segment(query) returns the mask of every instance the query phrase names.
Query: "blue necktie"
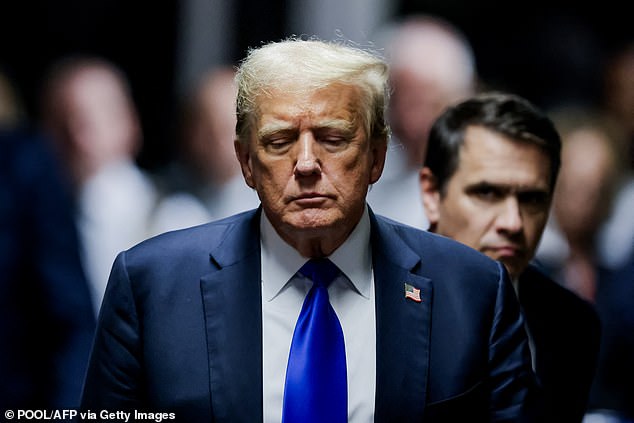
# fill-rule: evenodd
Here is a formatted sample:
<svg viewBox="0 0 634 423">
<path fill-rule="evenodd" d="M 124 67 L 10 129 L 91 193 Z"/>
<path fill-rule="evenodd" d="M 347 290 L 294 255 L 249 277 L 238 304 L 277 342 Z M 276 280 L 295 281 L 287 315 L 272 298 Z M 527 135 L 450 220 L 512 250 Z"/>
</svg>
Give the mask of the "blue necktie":
<svg viewBox="0 0 634 423">
<path fill-rule="evenodd" d="M 313 285 L 305 299 L 294 332 L 288 361 L 285 386 L 282 423 L 330 423 L 347 422 L 347 383 L 345 349 L 342 329 L 334 310 L 329 302 L 327 287 L 341 271 L 329 259 L 311 259 L 298 271 L 313 280 Z"/>
</svg>

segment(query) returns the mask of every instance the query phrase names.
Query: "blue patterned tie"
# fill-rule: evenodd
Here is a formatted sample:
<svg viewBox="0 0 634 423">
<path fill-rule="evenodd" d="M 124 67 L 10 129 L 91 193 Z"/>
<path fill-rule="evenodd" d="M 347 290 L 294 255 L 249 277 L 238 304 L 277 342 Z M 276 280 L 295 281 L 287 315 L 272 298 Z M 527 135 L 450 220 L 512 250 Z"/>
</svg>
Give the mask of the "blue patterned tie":
<svg viewBox="0 0 634 423">
<path fill-rule="evenodd" d="M 305 299 L 294 332 L 288 361 L 285 386 L 282 423 L 330 423 L 347 422 L 347 383 L 345 349 L 342 329 L 334 310 L 329 302 L 327 287 L 341 271 L 329 259 L 311 259 L 298 271 L 313 280 L 313 285 Z"/>
</svg>

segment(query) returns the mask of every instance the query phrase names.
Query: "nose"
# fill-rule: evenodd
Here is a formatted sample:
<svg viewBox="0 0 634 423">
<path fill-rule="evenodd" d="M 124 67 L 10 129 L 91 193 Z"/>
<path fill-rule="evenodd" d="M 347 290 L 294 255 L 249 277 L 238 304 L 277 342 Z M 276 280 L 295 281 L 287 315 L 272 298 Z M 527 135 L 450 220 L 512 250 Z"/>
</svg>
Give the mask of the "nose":
<svg viewBox="0 0 634 423">
<path fill-rule="evenodd" d="M 501 205 L 502 209 L 497 219 L 497 225 L 498 231 L 503 231 L 509 233 L 517 233 L 521 231 L 523 227 L 523 221 L 518 201 L 515 196 L 509 196 Z"/>
<path fill-rule="evenodd" d="M 300 134 L 298 145 L 297 161 L 295 167 L 295 175 L 305 175 L 319 174 L 321 171 L 321 166 L 318 158 L 316 154 L 317 145 L 314 137 L 311 132 L 307 131 Z"/>
</svg>

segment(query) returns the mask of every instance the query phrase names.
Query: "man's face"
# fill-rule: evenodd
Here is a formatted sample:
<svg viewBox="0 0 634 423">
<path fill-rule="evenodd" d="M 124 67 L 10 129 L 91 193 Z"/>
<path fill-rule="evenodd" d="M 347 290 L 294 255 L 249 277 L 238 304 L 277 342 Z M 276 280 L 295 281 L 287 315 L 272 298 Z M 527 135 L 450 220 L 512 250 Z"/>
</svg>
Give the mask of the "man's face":
<svg viewBox="0 0 634 423">
<path fill-rule="evenodd" d="M 366 136 L 358 111 L 360 107 L 358 92 L 351 87 L 338 85 L 307 94 L 280 90 L 260 98 L 257 118 L 248 146 L 236 141 L 236 149 L 247 184 L 257 191 L 265 213 L 279 234 L 304 255 L 329 254 L 345 240 L 359 220 L 364 210 L 368 186 L 377 181 L 382 171 L 386 148 L 386 142 L 371 143 Z M 312 245 L 310 252 L 302 246 L 306 242 Z"/>
<path fill-rule="evenodd" d="M 442 84 L 430 78 L 426 79 L 407 69 L 397 69 L 393 71 L 391 82 L 393 92 L 390 98 L 390 126 L 400 142 L 404 144 L 410 154 L 416 155 L 416 160 L 422 160 L 426 146 L 427 137 L 433 122 L 440 114 L 449 101 L 448 97 L 443 91 Z"/>
<path fill-rule="evenodd" d="M 390 98 L 389 114 L 391 128 L 398 141 L 404 145 L 407 151 L 410 163 L 415 164 L 417 168 L 421 166 L 427 147 L 427 139 L 431 128 L 434 122 L 447 106 L 468 95 L 453 72 L 447 71 L 442 74 L 429 73 L 428 75 L 421 75 L 417 72 L 406 69 L 393 69 L 391 80 L 392 94 Z"/>
<path fill-rule="evenodd" d="M 481 127 L 472 126 L 467 129 L 464 143 L 460 151 L 458 168 L 447 184 L 445 193 L 441 194 L 435 185 L 434 179 L 427 168 L 421 172 L 421 184 L 426 212 L 434 231 L 463 243 L 505 264 L 512 277 L 516 277 L 523 271 L 534 254 L 547 220 L 551 198 L 550 181 L 550 162 L 548 156 L 537 146 L 525 143 L 514 142 L 501 135 Z"/>
</svg>

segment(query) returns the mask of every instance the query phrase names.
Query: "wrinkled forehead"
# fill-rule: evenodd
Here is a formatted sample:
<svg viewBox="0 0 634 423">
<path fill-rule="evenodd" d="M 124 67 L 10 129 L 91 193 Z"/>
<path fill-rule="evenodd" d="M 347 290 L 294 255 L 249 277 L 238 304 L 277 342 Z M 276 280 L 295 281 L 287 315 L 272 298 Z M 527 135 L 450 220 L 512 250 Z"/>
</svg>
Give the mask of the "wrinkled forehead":
<svg viewBox="0 0 634 423">
<path fill-rule="evenodd" d="M 350 130 L 360 122 L 360 103 L 358 90 L 352 86 L 335 84 L 327 87 L 314 90 L 299 89 L 291 90 L 280 87 L 262 94 L 258 98 L 255 119 L 259 132 L 266 126 L 270 128 L 309 125 L 319 127 L 336 127 Z"/>
</svg>

